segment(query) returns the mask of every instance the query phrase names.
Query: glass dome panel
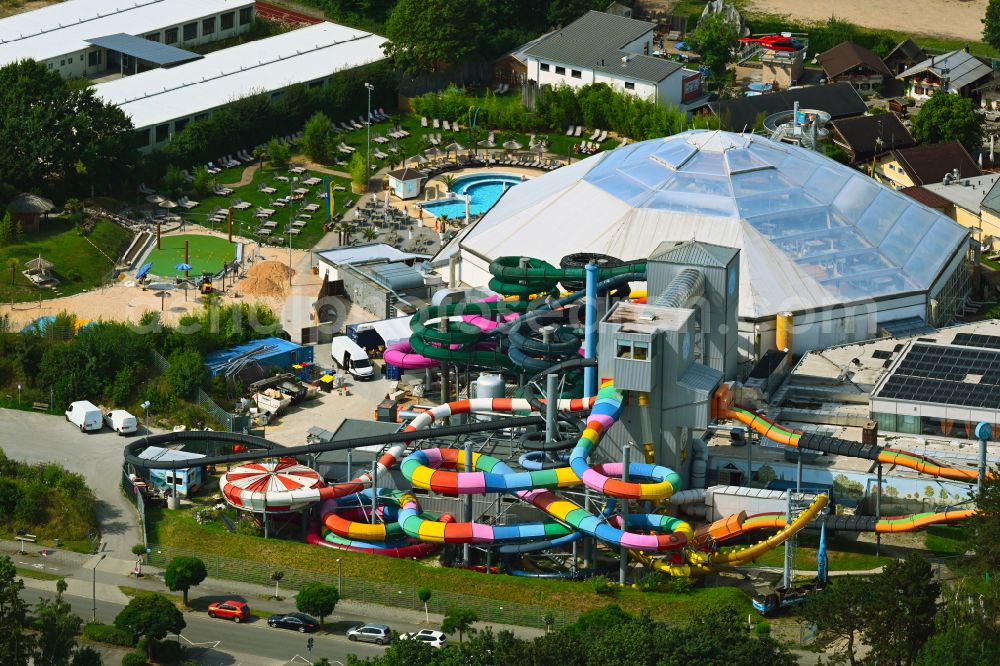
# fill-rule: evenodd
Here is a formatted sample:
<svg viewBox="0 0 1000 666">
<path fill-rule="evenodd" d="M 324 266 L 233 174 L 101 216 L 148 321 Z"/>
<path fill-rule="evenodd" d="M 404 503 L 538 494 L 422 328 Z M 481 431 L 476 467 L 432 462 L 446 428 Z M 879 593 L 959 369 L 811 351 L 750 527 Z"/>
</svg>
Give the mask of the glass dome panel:
<svg viewBox="0 0 1000 666">
<path fill-rule="evenodd" d="M 647 203 L 647 207 L 654 209 L 730 218 L 736 217 L 737 213 L 735 204 L 732 198 L 728 196 L 720 196 L 706 195 L 702 193 L 674 192 L 657 192 Z"/>
<path fill-rule="evenodd" d="M 950 255 L 942 252 L 942 248 L 948 248 L 953 247 L 960 236 L 964 236 L 967 232 L 957 228 L 943 220 L 939 220 L 934 225 L 917 245 L 904 266 L 904 271 L 923 287 L 929 287 L 935 278 L 943 263 L 950 259 Z"/>
<path fill-rule="evenodd" d="M 668 141 L 660 148 L 651 154 L 652 159 L 660 162 L 674 169 L 678 169 L 690 158 L 697 152 L 696 148 L 685 141 Z"/>
<path fill-rule="evenodd" d="M 849 219 L 856 220 L 860 218 L 869 207 L 871 203 L 880 192 L 881 186 L 866 176 L 857 175 L 850 178 L 833 200 L 833 204 L 839 212 Z"/>
<path fill-rule="evenodd" d="M 811 196 L 824 203 L 831 203 L 850 179 L 850 175 L 826 166 L 820 166 L 805 183 L 804 187 Z"/>
<path fill-rule="evenodd" d="M 777 170 L 768 168 L 735 174 L 731 177 L 734 194 L 738 197 L 790 189 L 793 185 Z"/>
<path fill-rule="evenodd" d="M 701 151 L 686 162 L 680 169 L 686 173 L 693 173 L 717 175 L 726 173 L 722 154 L 717 152 L 709 152 Z"/>
<path fill-rule="evenodd" d="M 902 267 L 907 261 L 913 251 L 935 222 L 936 213 L 912 205 L 899 219 L 897 223 L 890 229 L 883 242 L 879 245 L 880 249 L 895 265 Z"/>
<path fill-rule="evenodd" d="M 724 177 L 690 174 L 683 171 L 676 173 L 674 178 L 669 185 L 668 191 L 677 192 L 699 193 L 720 196 L 732 197 L 732 191 L 728 179 Z"/>
<path fill-rule="evenodd" d="M 735 148 L 725 151 L 724 156 L 728 173 L 735 174 L 740 172 L 759 168 L 767 166 L 764 162 L 754 159 L 748 149 L 744 148 Z"/>
<path fill-rule="evenodd" d="M 626 176 L 639 182 L 650 189 L 657 190 L 665 188 L 675 172 L 668 168 L 652 161 L 647 161 L 647 163 L 639 167 L 623 169 L 619 171 Z"/>
<path fill-rule="evenodd" d="M 787 191 L 756 195 L 737 198 L 737 204 L 742 215 L 747 218 L 751 217 L 801 209 L 817 207 L 817 202 L 809 197 L 802 190 L 785 190 Z"/>
<path fill-rule="evenodd" d="M 865 212 L 857 219 L 856 225 L 859 231 L 873 244 L 879 244 L 906 209 L 910 207 L 911 203 L 907 198 L 887 189 L 881 189 Z"/>
<path fill-rule="evenodd" d="M 801 185 L 808 181 L 814 173 L 821 165 L 818 161 L 805 159 L 799 156 L 789 155 L 783 160 L 777 168 L 783 176 L 796 186 Z"/>
</svg>

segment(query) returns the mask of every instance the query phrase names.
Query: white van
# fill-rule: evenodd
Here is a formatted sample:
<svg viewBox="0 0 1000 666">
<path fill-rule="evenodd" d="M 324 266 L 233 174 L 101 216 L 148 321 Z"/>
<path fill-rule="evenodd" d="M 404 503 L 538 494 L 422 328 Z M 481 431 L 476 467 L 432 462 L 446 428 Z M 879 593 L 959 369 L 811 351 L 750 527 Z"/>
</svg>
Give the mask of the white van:
<svg viewBox="0 0 1000 666">
<path fill-rule="evenodd" d="M 365 350 L 349 337 L 344 335 L 333 337 L 331 344 L 331 355 L 335 363 L 355 377 L 362 380 L 374 378 L 374 368 Z"/>
<path fill-rule="evenodd" d="M 120 435 L 124 435 L 136 433 L 138 429 L 137 421 L 136 417 L 124 410 L 110 410 L 105 416 L 105 424 Z"/>
<path fill-rule="evenodd" d="M 103 420 L 101 412 L 95 405 L 88 401 L 76 401 L 71 404 L 69 409 L 65 411 L 66 420 L 79 427 L 82 432 L 102 430 L 103 424 Z"/>
</svg>

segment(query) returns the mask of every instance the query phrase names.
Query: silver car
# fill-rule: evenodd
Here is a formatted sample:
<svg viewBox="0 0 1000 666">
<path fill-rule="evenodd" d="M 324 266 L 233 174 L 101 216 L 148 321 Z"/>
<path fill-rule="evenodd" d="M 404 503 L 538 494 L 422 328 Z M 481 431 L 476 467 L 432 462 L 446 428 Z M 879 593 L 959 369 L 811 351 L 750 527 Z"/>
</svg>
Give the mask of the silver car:
<svg viewBox="0 0 1000 666">
<path fill-rule="evenodd" d="M 387 625 L 381 624 L 367 623 L 369 624 L 360 625 L 353 627 L 346 632 L 347 637 L 352 641 L 358 641 L 374 643 L 382 645 L 387 645 L 391 639 L 391 630 Z"/>
</svg>

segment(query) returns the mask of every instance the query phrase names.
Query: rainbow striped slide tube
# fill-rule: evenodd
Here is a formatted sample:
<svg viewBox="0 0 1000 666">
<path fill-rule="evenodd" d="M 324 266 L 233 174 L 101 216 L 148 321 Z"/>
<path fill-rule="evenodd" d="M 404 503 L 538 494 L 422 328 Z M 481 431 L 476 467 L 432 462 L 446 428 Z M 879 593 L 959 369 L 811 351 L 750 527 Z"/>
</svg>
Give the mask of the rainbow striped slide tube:
<svg viewBox="0 0 1000 666">
<path fill-rule="evenodd" d="M 580 480 L 569 467 L 515 473 L 509 466 L 497 459 L 473 452 L 472 457 L 473 471 L 452 472 L 441 467 L 463 469 L 465 464 L 465 452 L 458 449 L 447 449 L 433 448 L 412 452 L 400 465 L 401 472 L 413 486 L 434 492 L 450 494 L 468 494 L 501 493 L 544 488 L 560 488 L 578 485 Z"/>
<path fill-rule="evenodd" d="M 611 381 L 602 384 L 584 430 L 576 446 L 571 450 L 569 462 L 571 468 L 586 486 L 605 495 L 622 499 L 639 500 L 660 500 L 670 497 L 681 485 L 680 477 L 674 471 L 661 466 L 645 464 L 630 464 L 628 473 L 645 478 L 655 479 L 653 483 L 625 482 L 607 475 L 621 475 L 623 463 L 612 463 L 593 467 L 587 462 L 591 452 L 617 420 L 620 412 L 622 396 L 614 387 Z"/>
</svg>

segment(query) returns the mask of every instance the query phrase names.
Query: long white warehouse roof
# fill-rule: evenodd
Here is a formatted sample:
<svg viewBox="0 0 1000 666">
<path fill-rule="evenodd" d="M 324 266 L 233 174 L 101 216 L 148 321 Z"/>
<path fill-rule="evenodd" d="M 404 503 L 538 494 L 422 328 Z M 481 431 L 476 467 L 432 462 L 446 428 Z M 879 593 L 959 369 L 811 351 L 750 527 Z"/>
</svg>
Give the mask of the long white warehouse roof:
<svg viewBox="0 0 1000 666">
<path fill-rule="evenodd" d="M 384 59 L 385 55 L 381 47 L 386 40 L 381 36 L 332 23 L 322 23 L 275 36 L 211 53 L 201 60 L 169 69 L 159 69 L 95 86 L 96 95 L 120 107 L 132 120 L 137 130 L 212 110 L 249 94 L 272 91 L 323 78 L 337 71 L 350 69 Z"/>
<path fill-rule="evenodd" d="M 22 13 L 0 20 L 0 66 L 29 58 L 41 62 L 63 55 L 91 48 L 86 40 L 121 33 L 140 36 L 163 28 L 182 24 L 254 4 L 253 0 L 68 0 L 44 8 Z"/>
</svg>

